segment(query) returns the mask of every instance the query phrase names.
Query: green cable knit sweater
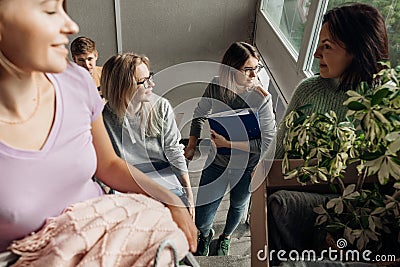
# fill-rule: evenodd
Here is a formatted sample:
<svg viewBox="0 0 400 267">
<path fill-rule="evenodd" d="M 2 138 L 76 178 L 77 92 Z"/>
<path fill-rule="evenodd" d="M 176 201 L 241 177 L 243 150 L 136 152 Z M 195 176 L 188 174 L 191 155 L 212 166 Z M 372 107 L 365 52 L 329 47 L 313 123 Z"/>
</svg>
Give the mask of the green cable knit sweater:
<svg viewBox="0 0 400 267">
<path fill-rule="evenodd" d="M 338 81 L 334 79 L 327 79 L 317 75 L 303 80 L 297 87 L 290 101 L 285 113 L 285 118 L 288 113 L 297 108 L 307 104 L 312 104 L 313 106 L 303 111 L 309 115 L 314 112 L 319 113 L 325 113 L 331 110 L 335 111 L 340 122 L 344 119 L 348 108 L 342 104 L 348 97 L 345 91 L 341 90 L 338 90 Z M 278 128 L 276 139 L 277 139 L 276 144 L 275 159 L 282 159 L 284 155 L 283 140 L 286 130 L 287 130 L 282 120 Z"/>
</svg>

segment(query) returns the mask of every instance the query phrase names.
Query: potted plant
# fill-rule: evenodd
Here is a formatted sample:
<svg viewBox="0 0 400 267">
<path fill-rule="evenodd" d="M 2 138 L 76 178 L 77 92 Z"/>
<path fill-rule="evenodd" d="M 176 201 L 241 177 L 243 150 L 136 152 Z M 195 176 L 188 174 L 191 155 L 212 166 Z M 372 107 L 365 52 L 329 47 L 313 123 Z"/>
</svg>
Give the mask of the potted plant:
<svg viewBox="0 0 400 267">
<path fill-rule="evenodd" d="M 400 251 L 400 96 L 400 66 L 392 69 L 388 63 L 383 63 L 387 68 L 374 75 L 377 81 L 371 89 L 366 83 L 361 83 L 357 90 L 351 90 L 346 93 L 350 96 L 344 103 L 348 108 L 345 121 L 338 121 L 334 111 L 324 114 L 314 113 L 308 116 L 303 113 L 304 106 L 288 114 L 284 121 L 288 129 L 284 141 L 284 146 L 286 153 L 282 164 L 282 168 L 286 179 L 296 178 L 302 184 L 310 183 L 329 182 L 333 190 L 338 187 L 339 196 L 330 200 L 325 206 L 315 207 L 314 211 L 318 214 L 316 226 L 335 238 L 345 238 L 350 246 L 361 251 L 368 249 L 376 253 L 388 248 L 394 248 Z M 347 185 L 344 176 L 349 166 L 356 166 L 358 173 L 354 183 Z M 290 157 L 300 158 L 305 161 L 302 165 L 293 169 L 290 168 Z M 370 179 L 374 176 L 377 180 L 374 186 L 366 186 L 365 181 Z"/>
</svg>

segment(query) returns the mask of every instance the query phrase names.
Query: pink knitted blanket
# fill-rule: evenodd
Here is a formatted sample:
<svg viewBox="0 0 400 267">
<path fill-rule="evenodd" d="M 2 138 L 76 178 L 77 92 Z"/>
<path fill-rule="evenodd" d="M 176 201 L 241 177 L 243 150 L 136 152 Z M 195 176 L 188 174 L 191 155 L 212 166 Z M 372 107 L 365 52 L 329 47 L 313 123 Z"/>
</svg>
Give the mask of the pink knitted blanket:
<svg viewBox="0 0 400 267">
<path fill-rule="evenodd" d="M 169 210 L 160 203 L 148 197 L 138 194 L 126 194 L 122 195 L 108 195 L 75 204 L 58 217 L 49 219 L 41 230 L 11 244 L 10 250 L 22 257 L 12 266 L 62 266 L 152 266 L 159 243 L 167 239 L 171 240 L 175 245 L 180 259 L 188 253 L 188 243 L 183 233 L 173 221 Z M 173 264 L 171 251 L 165 250 L 159 259 L 159 266 L 168 266 Z"/>
</svg>

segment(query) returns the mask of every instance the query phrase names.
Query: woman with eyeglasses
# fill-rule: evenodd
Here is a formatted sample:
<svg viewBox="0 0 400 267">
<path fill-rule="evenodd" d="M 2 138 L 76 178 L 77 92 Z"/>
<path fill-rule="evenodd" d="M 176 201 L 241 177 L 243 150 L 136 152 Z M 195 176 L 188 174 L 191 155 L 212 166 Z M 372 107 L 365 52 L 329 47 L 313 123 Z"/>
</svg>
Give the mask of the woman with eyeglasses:
<svg viewBox="0 0 400 267">
<path fill-rule="evenodd" d="M 261 136 L 251 140 L 241 141 L 230 141 L 211 129 L 210 137 L 213 146 L 209 154 L 201 176 L 196 203 L 196 214 L 195 223 L 200 232 L 197 255 L 207 256 L 209 252 L 209 246 L 214 234 L 212 227 L 215 215 L 228 186 L 230 190 L 230 204 L 224 229 L 218 240 L 217 255 L 229 255 L 230 239 L 232 234 L 239 224 L 250 198 L 250 186 L 251 174 L 259 159 L 260 153 L 267 149 L 275 133 L 275 124 L 271 96 L 263 90 L 258 81 L 257 74 L 261 68 L 259 55 L 253 46 L 244 42 L 235 42 L 228 48 L 223 57 L 219 72 L 219 77 L 215 77 L 207 87 L 194 112 L 190 133 L 189 142 L 185 150 L 185 156 L 189 159 L 193 158 L 197 142 L 208 114 L 223 111 L 251 108 L 258 116 Z M 223 154 L 214 149 L 214 145 L 217 148 L 230 148 L 231 154 Z M 238 130 L 243 126 L 238 123 Z"/>
<path fill-rule="evenodd" d="M 193 197 L 183 146 L 179 143 L 181 136 L 175 121 L 173 109 L 169 102 L 164 98 L 152 93 L 152 89 L 154 85 L 153 74 L 149 71 L 150 63 L 147 57 L 131 53 L 125 53 L 113 56 L 104 63 L 101 80 L 101 88 L 104 96 L 108 101 L 103 111 L 103 119 L 117 154 L 143 172 L 179 196 L 188 208 L 191 215 L 194 220 L 194 206 Z"/>
</svg>

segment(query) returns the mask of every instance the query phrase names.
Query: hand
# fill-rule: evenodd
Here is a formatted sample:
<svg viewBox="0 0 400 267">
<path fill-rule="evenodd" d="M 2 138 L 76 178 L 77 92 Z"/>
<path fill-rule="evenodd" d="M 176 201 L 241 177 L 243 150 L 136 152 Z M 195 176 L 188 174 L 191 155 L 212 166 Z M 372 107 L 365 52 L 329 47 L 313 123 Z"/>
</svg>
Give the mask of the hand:
<svg viewBox="0 0 400 267">
<path fill-rule="evenodd" d="M 194 208 L 193 203 L 189 202 L 190 206 L 188 209 L 190 215 L 193 221 L 194 223 L 195 221 L 195 206 Z"/>
<path fill-rule="evenodd" d="M 218 148 L 226 147 L 229 148 L 231 147 L 231 145 L 230 141 L 226 140 L 226 138 L 225 137 L 221 135 L 216 133 L 214 130 L 210 130 L 211 134 L 211 140 L 214 145 Z"/>
<path fill-rule="evenodd" d="M 252 89 L 256 91 L 264 97 L 268 96 L 268 92 L 263 89 L 263 88 L 258 81 L 256 83 L 255 81 L 252 87 Z"/>
<path fill-rule="evenodd" d="M 193 195 L 191 189 L 186 191 L 187 197 L 189 203 L 189 207 L 188 209 L 189 213 L 192 218 L 193 222 L 195 219 L 195 211 L 194 200 Z"/>
<path fill-rule="evenodd" d="M 255 167 L 253 169 L 251 173 L 251 177 L 253 178 L 256 174 L 257 173 L 261 172 L 259 171 L 263 169 L 263 165 L 260 160 Z"/>
<path fill-rule="evenodd" d="M 166 207 L 168 207 L 171 213 L 173 219 L 178 226 L 183 232 L 188 240 L 189 246 L 190 251 L 194 253 L 195 252 L 197 251 L 197 234 L 198 232 L 196 227 L 193 221 L 190 216 L 188 211 L 186 207 L 181 207 L 169 205 Z"/>
<path fill-rule="evenodd" d="M 186 159 L 191 160 L 192 160 L 195 152 L 195 148 L 187 146 L 188 147 L 185 147 L 184 151 L 184 155 Z"/>
</svg>

